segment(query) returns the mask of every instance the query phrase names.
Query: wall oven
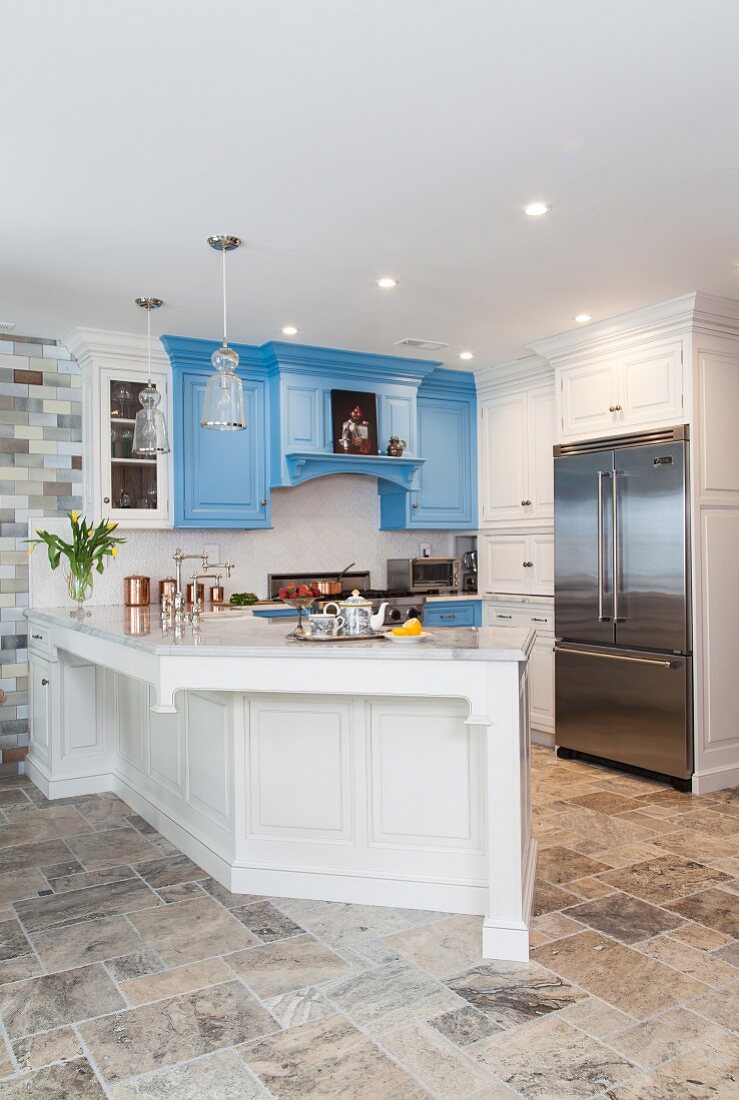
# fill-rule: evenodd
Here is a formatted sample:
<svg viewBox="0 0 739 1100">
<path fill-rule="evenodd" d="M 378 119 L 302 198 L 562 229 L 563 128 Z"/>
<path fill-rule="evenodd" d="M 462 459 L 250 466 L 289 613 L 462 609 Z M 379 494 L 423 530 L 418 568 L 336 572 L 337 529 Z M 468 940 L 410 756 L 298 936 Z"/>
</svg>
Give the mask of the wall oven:
<svg viewBox="0 0 739 1100">
<path fill-rule="evenodd" d="M 426 593 L 433 592 L 448 593 L 460 591 L 461 575 L 459 560 L 453 557 L 434 558 L 430 557 L 407 559 L 387 559 L 387 589 L 393 592 Z"/>
</svg>

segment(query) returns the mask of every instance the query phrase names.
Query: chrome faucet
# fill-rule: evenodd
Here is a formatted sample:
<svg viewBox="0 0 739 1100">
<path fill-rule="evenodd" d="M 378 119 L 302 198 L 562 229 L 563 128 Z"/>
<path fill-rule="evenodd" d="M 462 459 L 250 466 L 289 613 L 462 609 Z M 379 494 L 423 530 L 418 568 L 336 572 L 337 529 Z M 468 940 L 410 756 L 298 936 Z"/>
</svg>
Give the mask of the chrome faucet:
<svg viewBox="0 0 739 1100">
<path fill-rule="evenodd" d="M 187 560 L 201 560 L 203 573 L 207 573 L 208 569 L 219 569 L 226 572 L 227 577 L 230 577 L 234 564 L 229 562 L 221 563 L 209 563 L 207 549 L 195 554 L 185 554 L 181 548 L 177 548 L 173 556 L 176 572 L 176 586 L 174 598 L 174 608 L 175 614 L 184 610 L 185 601 L 182 586 L 182 563 Z"/>
<path fill-rule="evenodd" d="M 191 577 L 193 585 L 194 596 L 193 600 L 192 615 L 191 615 L 193 626 L 198 625 L 202 609 L 202 604 L 199 593 L 199 580 L 213 579 L 217 582 L 220 581 L 222 574 L 194 572 Z"/>
</svg>

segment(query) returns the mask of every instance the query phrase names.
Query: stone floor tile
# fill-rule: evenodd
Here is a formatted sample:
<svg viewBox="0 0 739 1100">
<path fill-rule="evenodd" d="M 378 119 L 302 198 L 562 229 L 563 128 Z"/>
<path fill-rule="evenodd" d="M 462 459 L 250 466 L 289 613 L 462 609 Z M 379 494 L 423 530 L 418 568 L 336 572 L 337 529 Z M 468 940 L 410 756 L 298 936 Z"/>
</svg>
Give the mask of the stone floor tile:
<svg viewBox="0 0 739 1100">
<path fill-rule="evenodd" d="M 260 941 L 212 898 L 202 898 L 159 907 L 129 914 L 129 919 L 144 940 L 160 957 L 166 966 L 174 966 L 210 957 L 223 952 L 224 947 L 234 951 Z"/>
<path fill-rule="evenodd" d="M 407 929 L 413 926 L 404 911 L 387 907 L 301 900 L 297 899 L 273 899 L 279 908 L 303 927 L 331 946 L 336 947 L 349 946 L 360 940 L 371 939 Z"/>
<path fill-rule="evenodd" d="M 601 874 L 601 879 L 617 888 L 658 905 L 664 905 L 669 902 L 701 891 L 728 880 L 728 876 L 719 871 L 692 860 L 688 860 L 676 855 L 663 855 L 656 858 Z"/>
<path fill-rule="evenodd" d="M 570 829 L 586 839 L 590 847 L 589 852 L 585 853 L 597 858 L 596 852 L 650 841 L 656 834 L 655 830 L 645 826 L 623 821 L 616 817 L 581 808 L 574 809 L 559 816 L 557 820 L 559 826 L 565 829 Z"/>
<path fill-rule="evenodd" d="M 79 1028 L 85 1043 L 105 1079 L 111 1083 L 183 1061 L 278 1030 L 279 1025 L 259 1003 L 239 982 L 233 981 L 85 1022 Z"/>
<path fill-rule="evenodd" d="M 0 921 L 0 961 L 10 960 L 29 953 L 31 949 L 29 942 L 16 919 Z"/>
<path fill-rule="evenodd" d="M 84 872 L 80 864 L 78 873 L 53 875 L 53 867 L 47 874 L 49 885 L 55 893 L 63 893 L 88 887 L 136 878 L 135 872 L 127 865 L 114 865 L 103 870 Z"/>
<path fill-rule="evenodd" d="M 330 1002 L 352 1019 L 358 1026 L 374 1034 L 396 1028 L 414 1019 L 428 1019 L 463 1005 L 463 1000 L 449 988 L 428 975 L 425 971 L 407 962 L 401 962 L 375 968 L 322 984 L 322 991 Z"/>
<path fill-rule="evenodd" d="M 280 899 L 271 899 L 264 895 L 244 894 L 235 894 L 222 887 L 216 880 L 207 877 L 199 880 L 200 886 L 223 905 L 227 908 L 232 908 L 254 903 L 270 900 L 275 900 L 279 906 Z"/>
<path fill-rule="evenodd" d="M 534 950 L 531 955 L 535 960 L 629 1015 L 640 1019 L 699 995 L 706 988 L 700 983 L 687 977 L 631 948 L 593 932 L 587 931 Z"/>
<path fill-rule="evenodd" d="M 735 845 L 739 843 L 739 819 L 716 812 L 703 804 L 700 808 L 696 808 L 689 813 L 681 815 L 679 819 L 680 827 L 718 838 L 718 837 L 733 838 Z"/>
<path fill-rule="evenodd" d="M 695 858 L 704 863 L 710 863 L 735 855 L 739 846 L 730 838 L 713 836 L 690 829 L 681 829 L 655 839 L 654 844 L 658 847 L 677 854 L 686 858 Z"/>
<path fill-rule="evenodd" d="M 13 1045 L 13 1051 L 21 1070 L 35 1070 L 55 1062 L 72 1060 L 84 1056 L 78 1039 L 71 1026 L 65 1026 L 60 1028 L 17 1040 Z"/>
<path fill-rule="evenodd" d="M 669 908 L 685 917 L 739 940 L 739 896 L 719 888 L 712 888 L 669 904 Z"/>
<path fill-rule="evenodd" d="M 133 828 L 125 828 L 92 832 L 78 836 L 70 837 L 67 842 L 70 849 L 79 861 L 87 870 L 92 871 L 106 867 L 129 863 L 156 857 L 156 852 L 145 838 Z"/>
<path fill-rule="evenodd" d="M 538 946 L 582 930 L 584 925 L 561 912 L 552 912 L 532 919 L 530 933 L 530 942 L 532 946 Z"/>
<path fill-rule="evenodd" d="M 491 1084 L 490 1075 L 459 1050 L 455 1050 L 438 1032 L 422 1021 L 416 1021 L 382 1036 L 382 1048 L 410 1071 L 432 1093 L 443 1096 L 449 1100 L 466 1100 L 469 1096 Z"/>
<path fill-rule="evenodd" d="M 58 971 L 144 950 L 145 944 L 123 916 L 111 916 L 92 921 L 86 921 L 72 925 L 53 928 L 47 931 L 32 933 L 31 938 L 35 948 L 48 972 Z"/>
<path fill-rule="evenodd" d="M 501 1026 L 483 1012 L 471 1005 L 467 1004 L 462 1007 L 442 1014 L 429 1020 L 429 1025 L 455 1045 L 464 1047 L 480 1041 L 502 1030 Z"/>
<path fill-rule="evenodd" d="M 432 975 L 439 978 L 449 977 L 483 961 L 481 952 L 482 936 L 482 918 L 473 916 L 454 916 L 443 921 L 383 937 L 383 941 L 394 951 L 398 952 Z"/>
<path fill-rule="evenodd" d="M 21 806 L 30 807 L 30 800 L 22 787 L 4 789 L 0 788 L 0 809 L 3 810 Z"/>
<path fill-rule="evenodd" d="M 596 878 L 589 877 L 567 882 L 567 890 L 581 898 L 590 900 L 604 896 L 615 891 L 615 887 Z"/>
<path fill-rule="evenodd" d="M 650 956 L 713 988 L 719 989 L 728 988 L 737 983 L 739 977 L 734 967 L 716 958 L 704 951 L 697 950 L 665 934 L 639 944 L 639 949 Z"/>
<path fill-rule="evenodd" d="M 683 925 L 670 933 L 671 937 L 699 950 L 712 951 L 717 948 L 731 943 L 731 938 L 716 930 L 691 922 Z"/>
<path fill-rule="evenodd" d="M 329 1003 L 317 987 L 308 987 L 303 989 L 290 991 L 264 1001 L 270 1011 L 284 1029 L 298 1026 L 333 1014 L 335 1010 Z"/>
<path fill-rule="evenodd" d="M 718 959 L 731 965 L 736 968 L 739 968 L 739 942 L 734 941 L 729 943 L 725 946 L 713 952 L 713 956 Z"/>
<path fill-rule="evenodd" d="M 610 1036 L 608 1041 L 611 1046 L 637 1065 L 646 1068 L 676 1057 L 721 1036 L 723 1029 L 682 1007 L 678 1007 Z"/>
<path fill-rule="evenodd" d="M 739 986 L 733 989 L 729 990 L 707 992 L 689 1003 L 688 1008 L 692 1011 L 709 1019 L 730 1030 L 739 1031 Z"/>
<path fill-rule="evenodd" d="M 306 931 L 291 918 L 283 913 L 267 900 L 257 903 L 233 908 L 229 911 L 262 942 L 268 942 L 302 934 Z"/>
<path fill-rule="evenodd" d="M 563 1019 L 598 1039 L 605 1039 L 612 1034 L 631 1026 L 636 1022 L 633 1018 L 594 997 L 589 996 L 565 1008 L 559 1013 L 559 1018 Z"/>
<path fill-rule="evenodd" d="M 555 885 L 566 884 L 570 881 L 587 876 L 596 875 L 600 872 L 608 870 L 607 865 L 564 847 L 555 846 L 546 849 L 539 853 L 537 863 L 537 876 Z"/>
<path fill-rule="evenodd" d="M 613 1100 L 704 1100 L 709 1097 L 713 1100 L 735 1100 L 739 1086 L 739 1049 L 737 1041 L 728 1036 L 709 1040 L 703 1047 L 670 1061 L 647 1074 L 614 1089 L 609 1095 Z"/>
<path fill-rule="evenodd" d="M 234 978 L 231 971 L 219 958 L 211 958 L 125 981 L 120 984 L 121 992 L 133 1006 L 193 991 L 197 989 L 230 981 Z"/>
<path fill-rule="evenodd" d="M 141 951 L 107 960 L 105 966 L 115 980 L 119 982 L 123 982 L 164 970 L 164 965 L 157 955 L 152 951 L 146 949 Z"/>
<path fill-rule="evenodd" d="M 196 898 L 201 898 L 205 895 L 198 882 L 189 881 L 172 886 L 160 888 L 156 891 L 161 900 L 167 904 L 171 904 Z"/>
<path fill-rule="evenodd" d="M 567 801 L 571 804 L 609 815 L 618 815 L 630 810 L 638 810 L 643 806 L 641 802 L 623 792 L 618 793 L 604 790 L 576 796 Z"/>
<path fill-rule="evenodd" d="M 183 854 L 179 853 L 161 858 L 154 857 L 139 865 L 134 863 L 134 869 L 152 888 L 157 889 L 182 883 L 206 878 L 206 872 Z"/>
<path fill-rule="evenodd" d="M 114 796 L 106 799 L 93 798 L 77 801 L 77 807 L 86 820 L 95 825 L 103 824 L 113 821 L 119 822 L 127 815 L 133 813 L 130 807 L 122 800 Z"/>
<path fill-rule="evenodd" d="M 223 957 L 229 966 L 262 998 L 269 998 L 310 985 L 316 985 L 349 974 L 352 968 L 332 950 L 309 935 L 268 943 Z"/>
<path fill-rule="evenodd" d="M 514 1028 L 533 1019 L 558 1011 L 585 998 L 586 994 L 555 974 L 533 961 L 527 964 L 489 961 L 464 972 L 445 982 L 449 989 L 479 1010 L 504 1029 Z"/>
<path fill-rule="evenodd" d="M 346 1019 L 336 1015 L 311 1022 L 239 1048 L 239 1054 L 277 1100 L 314 1097 L 361 1100 L 417 1100 L 428 1095 L 412 1078 L 396 1065 Z"/>
<path fill-rule="evenodd" d="M 38 975 L 42 973 L 42 968 L 35 954 L 24 954 L 0 962 L 0 985 L 18 981 Z"/>
<path fill-rule="evenodd" d="M 44 975 L 0 987 L 0 1016 L 11 1039 L 55 1028 L 105 1013 L 114 1012 L 123 1006 L 123 1000 L 102 966 L 95 964 L 50 975 Z"/>
<path fill-rule="evenodd" d="M 642 900 L 620 892 L 586 902 L 567 910 L 567 915 L 574 919 L 624 943 L 632 944 L 678 927 L 684 921 L 676 915 Z"/>
<path fill-rule="evenodd" d="M 19 918 L 27 931 L 31 932 L 43 930 L 60 925 L 71 924 L 86 920 L 92 920 L 117 913 L 129 913 L 154 906 L 164 907 L 157 896 L 138 878 L 29 900 L 17 904 L 16 908 Z"/>
<path fill-rule="evenodd" d="M 29 868 L 52 866 L 72 860 L 71 852 L 62 839 L 41 842 L 30 842 L 24 845 L 14 846 L 0 850 L 0 875 L 13 871 Z"/>
<path fill-rule="evenodd" d="M 0 850 L 70 837 L 92 831 L 90 826 L 73 806 L 34 810 L 19 814 L 6 826 L 0 829 Z"/>
<path fill-rule="evenodd" d="M 596 1096 L 634 1072 L 632 1064 L 625 1058 L 594 1039 L 557 1018 L 551 1017 L 478 1045 L 475 1049 L 475 1057 L 508 1085 L 530 1100 Z"/>
<path fill-rule="evenodd" d="M 263 1100 L 268 1094 L 252 1074 L 239 1056 L 233 1050 L 222 1050 L 215 1053 L 162 1070 L 147 1074 L 135 1080 L 115 1085 L 111 1091 L 113 1100 Z"/>
<path fill-rule="evenodd" d="M 50 1065 L 34 1072 L 6 1080 L 2 1082 L 2 1100 L 65 1100 L 104 1100 L 105 1094 L 90 1064 L 85 1057 L 63 1063 Z"/>
</svg>

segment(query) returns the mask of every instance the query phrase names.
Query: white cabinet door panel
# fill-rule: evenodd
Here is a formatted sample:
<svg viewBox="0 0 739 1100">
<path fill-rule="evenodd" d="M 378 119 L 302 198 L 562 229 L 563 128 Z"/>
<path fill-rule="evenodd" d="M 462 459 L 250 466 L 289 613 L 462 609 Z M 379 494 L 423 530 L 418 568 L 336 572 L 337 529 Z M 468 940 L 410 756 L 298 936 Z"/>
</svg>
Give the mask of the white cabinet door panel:
<svg viewBox="0 0 739 1100">
<path fill-rule="evenodd" d="M 30 747 L 31 756 L 47 766 L 50 764 L 51 724 L 51 707 L 50 703 L 51 679 L 50 664 L 46 661 L 32 655 L 29 664 L 29 703 Z"/>
<path fill-rule="evenodd" d="M 617 413 L 610 408 L 618 403 L 618 364 L 615 358 L 562 369 L 562 438 L 581 437 L 613 429 L 617 424 Z"/>
<path fill-rule="evenodd" d="M 619 402 L 622 408 L 619 414 L 619 426 L 654 425 L 678 422 L 682 416 L 682 370 L 681 345 L 677 343 L 657 348 L 648 349 L 622 357 L 619 363 Z"/>
<path fill-rule="evenodd" d="M 531 392 L 529 399 L 528 467 L 529 475 L 529 484 L 527 496 L 532 500 L 532 505 L 524 511 L 526 516 L 537 519 L 552 519 L 554 505 L 553 448 L 555 441 L 555 410 L 554 395 L 551 391 Z"/>
<path fill-rule="evenodd" d="M 520 520 L 526 512 L 522 503 L 528 496 L 528 466 L 526 437 L 528 424 L 526 393 L 497 398 L 482 403 L 481 453 L 481 502 L 482 522 Z"/>
<path fill-rule="evenodd" d="M 527 561 L 528 537 L 524 535 L 493 535 L 481 536 L 479 545 L 482 591 L 512 593 L 526 593 L 529 589 L 531 568 L 523 565 Z"/>
<path fill-rule="evenodd" d="M 553 732 L 555 716 L 555 672 L 554 637 L 539 635 L 535 643 L 529 661 L 529 673 L 531 697 L 531 722 L 533 727 Z"/>
<path fill-rule="evenodd" d="M 529 536 L 529 550 L 527 560 L 533 561 L 533 567 L 529 570 L 531 583 L 528 591 L 534 594 L 543 595 L 554 595 L 554 540 L 552 535 L 547 534 Z"/>
</svg>

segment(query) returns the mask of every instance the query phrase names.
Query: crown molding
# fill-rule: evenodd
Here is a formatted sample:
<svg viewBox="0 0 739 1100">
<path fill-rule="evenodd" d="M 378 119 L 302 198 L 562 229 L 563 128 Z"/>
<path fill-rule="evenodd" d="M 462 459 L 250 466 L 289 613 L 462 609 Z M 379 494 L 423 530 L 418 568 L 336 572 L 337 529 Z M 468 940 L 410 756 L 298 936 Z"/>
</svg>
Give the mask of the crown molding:
<svg viewBox="0 0 739 1100">
<path fill-rule="evenodd" d="M 553 379 L 551 363 L 545 358 L 539 355 L 529 355 L 519 359 L 495 366 L 490 366 L 474 372 L 479 394 L 505 387 L 510 387 L 526 383 L 550 383 Z"/>
<path fill-rule="evenodd" d="M 674 338 L 693 330 L 713 335 L 739 337 L 739 301 L 707 295 L 696 291 L 664 302 L 568 330 L 550 337 L 529 342 L 528 346 L 553 364 L 566 360 L 576 360 L 586 354 L 590 357 L 600 350 L 614 350 L 642 342 L 646 339 L 654 340 Z"/>
<path fill-rule="evenodd" d="M 147 337 L 143 334 L 119 332 L 78 326 L 66 335 L 63 342 L 81 366 L 98 360 L 115 361 L 135 361 L 146 362 L 148 358 L 147 349 Z M 166 366 L 169 361 L 158 337 L 152 337 L 151 360 L 155 364 Z"/>
</svg>

